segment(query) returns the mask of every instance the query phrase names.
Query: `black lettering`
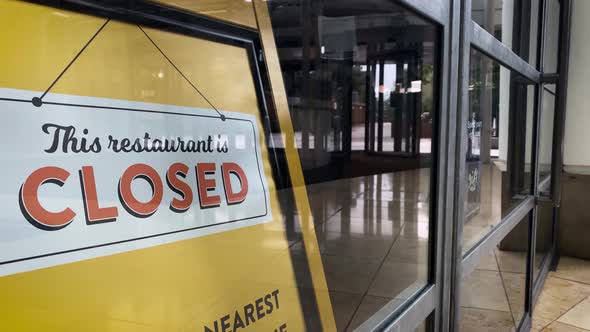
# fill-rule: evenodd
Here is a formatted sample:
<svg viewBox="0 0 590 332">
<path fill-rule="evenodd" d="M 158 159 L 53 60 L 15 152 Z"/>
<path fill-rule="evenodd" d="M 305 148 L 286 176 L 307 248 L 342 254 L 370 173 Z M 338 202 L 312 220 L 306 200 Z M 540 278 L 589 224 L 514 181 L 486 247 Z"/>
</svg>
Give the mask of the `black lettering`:
<svg viewBox="0 0 590 332">
<path fill-rule="evenodd" d="M 60 137 L 62 137 L 61 144 L 62 152 L 67 153 L 69 152 L 69 145 L 73 153 L 81 152 L 77 146 L 78 140 L 74 136 L 76 130 L 74 126 L 63 126 L 50 123 L 47 123 L 42 126 L 43 133 L 50 134 L 50 129 L 54 129 L 53 134 L 53 138 L 52 143 L 50 147 L 44 151 L 48 153 L 52 153 L 56 152 L 60 144 Z"/>
<path fill-rule="evenodd" d="M 197 152 L 201 152 L 202 151 L 206 152 L 207 151 L 206 142 L 202 140 L 199 140 L 197 144 Z"/>
<path fill-rule="evenodd" d="M 266 310 L 266 314 L 271 314 L 273 311 L 273 303 L 271 301 L 271 294 L 267 294 L 264 298 L 264 301 L 265 305 L 269 308 Z"/>
<path fill-rule="evenodd" d="M 152 147 L 153 151 L 158 152 L 163 152 L 162 147 L 162 143 L 160 139 L 154 139 L 152 143 Z"/>
<path fill-rule="evenodd" d="M 235 313 L 233 328 L 233 332 L 234 332 L 239 328 L 244 328 L 246 327 L 241 317 L 238 312 L 237 310 Z"/>
<path fill-rule="evenodd" d="M 108 149 L 114 150 L 112 151 L 116 152 L 120 152 L 120 150 L 118 146 L 118 140 L 113 138 L 110 134 L 108 137 L 109 141 L 108 146 Z"/>
<path fill-rule="evenodd" d="M 131 147 L 131 150 L 135 152 L 141 152 L 143 151 L 143 147 L 141 145 L 139 137 L 138 139 L 136 139 Z"/>
<path fill-rule="evenodd" d="M 227 153 L 228 149 L 228 141 L 218 134 L 219 140 L 209 136 L 205 139 L 200 139 L 196 140 L 190 139 L 185 140 L 181 137 L 161 138 L 152 139 L 147 132 L 142 138 L 115 138 L 111 135 L 108 136 L 108 141 L 107 148 L 117 153 L 122 152 L 134 152 L 138 153 L 143 152 L 190 152 L 195 153 L 204 152 L 213 153 L 211 152 Z M 66 153 L 69 149 L 76 153 L 81 151 L 85 153 L 92 152 L 99 152 L 103 149 L 99 138 L 92 139 L 84 137 L 76 139 L 75 134 L 75 127 L 64 127 L 50 124 L 46 124 L 42 129 L 48 134 L 52 135 L 52 145 L 45 151 L 50 153 L 55 151 L 61 147 Z M 87 129 L 84 129 L 84 135 L 88 133 Z"/>
<path fill-rule="evenodd" d="M 275 289 L 277 290 L 274 290 L 271 294 L 274 296 L 275 300 L 276 309 L 279 309 L 279 301 L 278 299 L 279 289 Z"/>
<path fill-rule="evenodd" d="M 171 140 L 165 139 L 164 142 L 164 150 L 167 152 L 177 152 L 178 150 L 178 145 L 177 145 L 175 140 Z"/>
<path fill-rule="evenodd" d="M 151 139 L 148 133 L 146 132 L 144 135 L 144 147 L 145 151 L 150 152 L 152 151 L 149 148 L 149 142 Z"/>
<path fill-rule="evenodd" d="M 222 139 L 221 135 L 217 135 L 217 139 L 215 143 L 216 149 L 217 152 L 221 152 L 221 137 Z"/>
<path fill-rule="evenodd" d="M 53 138 L 51 146 L 47 149 L 43 150 L 47 153 L 53 153 L 58 150 L 57 149 L 59 144 L 59 139 L 60 131 L 65 128 L 66 127 L 64 127 L 49 123 L 47 123 L 42 126 L 42 131 L 47 134 L 51 135 L 49 131 L 50 129 L 54 129 L 53 134 Z"/>
<path fill-rule="evenodd" d="M 93 142 L 90 146 L 90 150 L 95 153 L 97 153 L 101 152 L 102 149 L 99 138 L 95 138 Z"/>
<path fill-rule="evenodd" d="M 120 145 L 122 151 L 127 152 L 131 152 L 130 146 L 131 144 L 130 140 L 127 138 L 125 138 L 121 140 Z"/>
<path fill-rule="evenodd" d="M 183 138 L 178 137 L 177 139 L 178 143 L 178 149 L 182 152 L 186 152 L 185 142 L 181 139 Z"/>
<path fill-rule="evenodd" d="M 218 321 L 215 321 L 214 324 L 214 330 L 213 330 L 207 326 L 204 326 L 204 332 L 218 332 L 219 330 Z"/>
<path fill-rule="evenodd" d="M 186 150 L 188 150 L 183 152 L 198 152 L 195 147 L 195 141 L 191 140 L 189 140 L 186 145 Z"/>
<path fill-rule="evenodd" d="M 207 150 L 206 148 L 205 152 L 213 152 L 212 141 L 213 143 L 213 138 L 210 136 L 208 136 L 207 141 Z"/>
<path fill-rule="evenodd" d="M 230 316 L 229 314 L 224 316 L 221 319 L 221 326 L 222 332 L 226 332 L 231 326 L 230 321 L 229 323 Z"/>
<path fill-rule="evenodd" d="M 78 142 L 77 138 L 74 137 L 76 131 L 75 127 L 71 126 L 68 126 L 64 134 L 64 136 L 62 144 L 63 145 L 62 150 L 67 153 L 68 148 L 69 144 L 72 151 L 72 152 L 77 153 L 81 151 L 81 149 L 77 147 Z"/>
<path fill-rule="evenodd" d="M 246 322 L 245 321 L 246 326 L 249 326 L 251 320 L 253 324 L 256 320 L 254 318 L 254 307 L 252 304 L 248 304 L 244 306 L 244 311 Z"/>
<path fill-rule="evenodd" d="M 82 137 L 80 143 L 81 141 L 80 151 L 86 153 L 90 152 L 90 148 L 86 146 L 87 144 L 87 139 L 84 137 Z M 83 130 L 83 134 L 86 135 L 88 134 L 88 129 L 86 128 L 84 129 Z"/>
<path fill-rule="evenodd" d="M 256 312 L 257 314 L 257 319 L 259 320 L 265 316 L 264 310 L 263 310 L 264 308 L 262 304 L 263 302 L 263 298 L 260 298 L 255 301 Z"/>
</svg>

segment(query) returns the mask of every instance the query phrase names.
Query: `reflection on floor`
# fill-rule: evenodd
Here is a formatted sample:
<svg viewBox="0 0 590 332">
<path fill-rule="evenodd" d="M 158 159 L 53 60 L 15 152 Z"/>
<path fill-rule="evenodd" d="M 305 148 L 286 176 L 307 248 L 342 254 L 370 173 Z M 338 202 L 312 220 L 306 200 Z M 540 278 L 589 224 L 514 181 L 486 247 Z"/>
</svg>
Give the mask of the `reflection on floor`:
<svg viewBox="0 0 590 332">
<path fill-rule="evenodd" d="M 514 331 L 520 322 L 523 315 L 525 294 L 526 258 L 525 253 L 504 251 L 497 249 L 483 259 L 477 269 L 472 272 L 464 281 L 461 296 L 461 312 L 460 331 L 464 332 L 479 331 Z"/>
<path fill-rule="evenodd" d="M 590 262 L 588 261 L 565 257 L 561 257 L 556 272 L 550 272 L 536 306 L 534 312 L 531 332 L 535 332 L 539 331 L 548 332 L 579 332 L 590 331 Z"/>
<path fill-rule="evenodd" d="M 347 331 L 356 328 L 386 305 L 391 312 L 417 291 L 426 285 L 428 260 L 429 214 L 429 190 L 430 178 L 428 169 L 415 170 L 320 183 L 307 187 L 323 264 L 338 330 Z M 301 236 L 296 226 L 288 231 L 296 273 L 303 270 L 297 267 L 297 257 L 302 254 Z M 299 285 L 306 288 L 312 285 Z"/>
</svg>

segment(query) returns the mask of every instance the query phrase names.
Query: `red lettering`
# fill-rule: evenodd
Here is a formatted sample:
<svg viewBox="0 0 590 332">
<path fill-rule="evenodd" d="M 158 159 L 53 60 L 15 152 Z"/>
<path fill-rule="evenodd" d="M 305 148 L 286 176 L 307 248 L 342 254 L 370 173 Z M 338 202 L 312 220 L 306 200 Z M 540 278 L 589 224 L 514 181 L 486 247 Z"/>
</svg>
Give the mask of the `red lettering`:
<svg viewBox="0 0 590 332">
<path fill-rule="evenodd" d="M 241 167 L 238 164 L 229 162 L 231 163 L 223 163 L 221 167 L 222 172 L 222 176 L 226 199 L 228 205 L 238 204 L 243 202 L 246 198 L 248 191 L 248 181 L 245 173 Z M 231 180 L 231 175 L 233 174 L 239 180 L 241 187 L 239 192 L 234 192 L 232 187 Z"/>
<path fill-rule="evenodd" d="M 85 206 L 86 220 L 87 224 L 93 224 L 112 221 L 115 221 L 118 216 L 118 208 L 113 206 L 100 208 L 98 200 L 96 185 L 93 168 L 92 166 L 83 166 L 80 172 L 80 180 L 82 189 L 84 208 Z"/>
<path fill-rule="evenodd" d="M 206 178 L 207 175 L 214 175 L 216 167 L 214 163 L 198 163 L 196 166 L 196 170 L 197 184 L 199 196 L 199 200 L 201 208 L 208 208 L 220 206 L 221 202 L 221 199 L 219 195 L 209 195 L 209 191 L 215 191 L 216 183 L 215 179 L 211 178 Z"/>
<path fill-rule="evenodd" d="M 191 189 L 189 185 L 179 179 L 178 176 L 186 179 L 189 169 L 187 165 L 180 163 L 173 163 L 167 171 L 166 178 L 169 188 L 182 197 L 182 199 L 173 198 L 170 204 L 170 210 L 175 212 L 180 213 L 187 211 L 190 207 L 192 203 L 193 199 L 193 194 Z"/>
<path fill-rule="evenodd" d="M 60 187 L 64 185 L 70 174 L 68 171 L 58 167 L 43 167 L 33 172 L 24 182 L 20 190 L 19 199 L 21 210 L 26 219 L 34 226 L 44 230 L 57 230 L 65 227 L 72 222 L 76 214 L 68 207 L 60 212 L 51 212 L 45 209 L 39 201 L 38 192 L 39 187 L 46 183 L 51 183 L 56 184 Z"/>
<path fill-rule="evenodd" d="M 121 202 L 129 213 L 139 218 L 146 218 L 154 214 L 157 210 L 163 198 L 163 185 L 161 179 L 155 169 L 145 164 L 135 164 L 126 169 L 119 182 L 119 195 Z M 131 186 L 132 182 L 138 178 L 143 179 L 148 182 L 152 189 L 152 198 L 147 202 L 141 202 L 136 199 L 132 191 Z"/>
</svg>

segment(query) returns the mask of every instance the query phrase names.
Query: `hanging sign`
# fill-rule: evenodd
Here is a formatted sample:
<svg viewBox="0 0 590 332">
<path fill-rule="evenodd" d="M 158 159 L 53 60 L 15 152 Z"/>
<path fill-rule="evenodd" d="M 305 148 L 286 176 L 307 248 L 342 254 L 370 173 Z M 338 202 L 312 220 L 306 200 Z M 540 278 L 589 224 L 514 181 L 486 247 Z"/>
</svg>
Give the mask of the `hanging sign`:
<svg viewBox="0 0 590 332">
<path fill-rule="evenodd" d="M 271 221 L 268 189 L 263 170 L 258 131 L 254 116 L 242 113 L 224 113 L 222 118 L 212 110 L 53 94 L 37 107 L 31 101 L 38 93 L 24 90 L 0 89 L 0 108 L 6 121 L 0 122 L 0 130 L 3 136 L 3 171 L 0 175 L 0 202 L 3 212 L 0 216 L 0 276 L 58 264 L 117 253 L 226 231 Z"/>
</svg>

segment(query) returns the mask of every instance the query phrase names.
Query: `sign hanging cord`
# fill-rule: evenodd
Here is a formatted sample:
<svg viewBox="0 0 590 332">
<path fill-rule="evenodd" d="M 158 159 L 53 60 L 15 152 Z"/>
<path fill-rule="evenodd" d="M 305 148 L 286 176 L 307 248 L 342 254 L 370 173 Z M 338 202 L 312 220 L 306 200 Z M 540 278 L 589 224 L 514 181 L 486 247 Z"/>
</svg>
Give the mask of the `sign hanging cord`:
<svg viewBox="0 0 590 332">
<path fill-rule="evenodd" d="M 111 20 L 107 19 L 104 23 L 91 38 L 76 55 L 68 64 L 51 84 L 40 97 L 35 97 L 31 100 L 34 106 L 39 107 L 43 104 L 42 100 L 46 95 L 61 78 L 65 73 L 73 64 L 86 49 Z"/>
<path fill-rule="evenodd" d="M 109 17 L 102 25 L 67 65 L 50 85 L 43 93 L 40 97 L 34 97 L 31 101 L 34 106 L 39 107 L 43 106 L 43 99 L 55 85 L 76 61 L 87 48 L 96 38 L 111 20 Z M 226 118 L 211 102 L 184 74 L 158 46 L 141 26 L 137 25 L 137 26 L 151 43 L 159 52 L 173 67 L 194 90 L 218 113 L 222 121 L 226 121 Z"/>
<path fill-rule="evenodd" d="M 222 121 L 225 121 L 226 117 L 218 110 L 200 90 L 187 78 L 184 74 L 152 39 L 144 29 L 139 25 L 137 25 L 139 29 L 143 32 L 146 37 L 152 44 L 160 53 L 174 68 L 195 91 L 215 110 L 219 115 Z"/>
</svg>

